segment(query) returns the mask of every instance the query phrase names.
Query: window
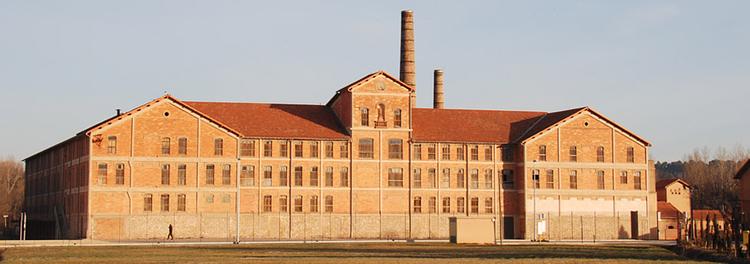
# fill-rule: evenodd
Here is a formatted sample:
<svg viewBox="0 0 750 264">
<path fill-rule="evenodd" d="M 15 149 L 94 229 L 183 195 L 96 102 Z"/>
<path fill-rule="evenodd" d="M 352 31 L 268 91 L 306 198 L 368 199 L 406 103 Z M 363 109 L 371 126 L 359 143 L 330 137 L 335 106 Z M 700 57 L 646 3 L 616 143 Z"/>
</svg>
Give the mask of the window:
<svg viewBox="0 0 750 264">
<path fill-rule="evenodd" d="M 303 157 L 303 142 L 295 142 L 294 145 L 294 157 Z"/>
<path fill-rule="evenodd" d="M 369 138 L 364 138 L 359 140 L 359 158 L 364 159 L 372 159 L 373 157 L 373 139 Z"/>
<path fill-rule="evenodd" d="M 508 145 L 504 145 L 501 150 L 502 152 L 502 160 L 506 162 L 514 161 L 513 160 L 513 151 L 512 147 Z"/>
<path fill-rule="evenodd" d="M 279 143 L 280 157 L 288 157 L 288 153 L 289 151 L 288 146 L 288 142 L 286 141 L 282 141 Z M 273 154 L 269 154 L 270 157 Z M 270 149 L 271 149 L 270 145 L 269 148 Z"/>
<path fill-rule="evenodd" d="M 435 160 L 436 158 L 436 148 L 435 144 L 429 144 L 428 147 L 428 160 Z"/>
<path fill-rule="evenodd" d="M 341 187 L 348 187 L 349 185 L 349 177 L 348 168 L 344 167 L 345 168 L 341 168 L 340 173 L 340 183 Z"/>
<path fill-rule="evenodd" d="M 479 170 L 477 169 L 472 169 L 470 172 L 470 187 L 473 189 L 478 189 L 479 187 Z"/>
<path fill-rule="evenodd" d="M 459 197 L 456 199 L 457 209 L 457 213 L 465 213 L 465 198 L 463 197 Z"/>
<path fill-rule="evenodd" d="M 569 152 L 569 160 L 572 162 L 577 162 L 577 147 L 575 146 L 571 146 Z"/>
<path fill-rule="evenodd" d="M 123 185 L 124 183 L 124 181 L 125 167 L 123 163 L 118 163 L 116 166 L 116 184 L 119 185 Z"/>
<path fill-rule="evenodd" d="M 310 145 L 310 156 L 313 158 L 318 158 L 319 156 L 319 147 L 318 142 L 311 142 Z"/>
<path fill-rule="evenodd" d="M 572 170 L 571 172 L 570 170 L 570 189 L 577 189 L 577 172 L 576 170 Z"/>
<path fill-rule="evenodd" d="M 400 128 L 402 125 L 402 120 L 401 109 L 396 109 L 394 112 L 394 127 L 396 128 Z"/>
<path fill-rule="evenodd" d="M 634 189 L 639 190 L 641 190 L 641 172 L 639 171 L 635 171 L 634 174 L 633 182 L 634 184 Z"/>
<path fill-rule="evenodd" d="M 163 164 L 161 167 L 161 184 L 164 185 L 169 185 L 170 183 L 170 165 L 168 164 Z"/>
<path fill-rule="evenodd" d="M 546 145 L 541 145 L 539 146 L 538 155 L 538 160 L 541 161 L 546 161 L 547 159 L 547 152 Z"/>
<path fill-rule="evenodd" d="M 310 212 L 314 212 L 312 213 L 318 212 L 319 205 L 318 202 L 318 196 L 314 195 L 310 197 Z"/>
<path fill-rule="evenodd" d="M 206 202 L 209 203 L 214 203 L 214 196 L 213 194 L 209 194 L 207 195 L 206 196 Z"/>
<path fill-rule="evenodd" d="M 218 156 L 222 156 L 223 154 L 223 139 L 219 138 L 218 138 L 214 140 L 214 155 Z"/>
<path fill-rule="evenodd" d="M 170 199 L 168 194 L 162 194 L 161 197 L 161 211 L 163 212 L 167 212 L 171 209 L 169 207 Z"/>
<path fill-rule="evenodd" d="M 272 210 L 272 196 L 270 195 L 265 195 L 263 198 L 263 212 L 271 212 Z"/>
<path fill-rule="evenodd" d="M 107 183 L 107 175 L 108 171 L 107 164 L 105 163 L 100 163 L 98 166 L 98 174 L 97 172 L 98 177 L 97 178 L 98 184 L 102 185 L 106 185 Z"/>
<path fill-rule="evenodd" d="M 514 188 L 514 171 L 511 169 L 503 169 L 502 172 L 502 178 L 503 188 Z"/>
<path fill-rule="evenodd" d="M 422 211 L 422 200 L 420 196 L 417 196 L 413 197 L 413 212 L 416 213 L 421 213 Z"/>
<path fill-rule="evenodd" d="M 285 195 L 280 195 L 279 198 L 279 208 L 280 212 L 287 212 L 288 210 L 288 197 Z"/>
<path fill-rule="evenodd" d="M 597 188 L 600 189 L 605 189 L 605 172 L 603 171 L 597 171 Z"/>
<path fill-rule="evenodd" d="M 538 170 L 532 170 L 532 179 L 534 188 L 540 188 L 540 171 Z"/>
<path fill-rule="evenodd" d="M 246 139 L 241 141 L 240 151 L 240 155 L 244 157 L 254 157 L 255 155 L 255 141 Z"/>
<path fill-rule="evenodd" d="M 146 194 L 144 197 L 144 207 L 143 205 L 144 212 L 151 212 L 153 209 L 153 198 L 151 194 Z"/>
<path fill-rule="evenodd" d="M 491 146 L 486 146 L 485 148 L 484 155 L 485 161 L 492 161 L 493 159 L 493 147 Z"/>
<path fill-rule="evenodd" d="M 632 147 L 628 147 L 627 150 L 627 162 L 630 163 L 634 163 L 634 148 Z"/>
<path fill-rule="evenodd" d="M 215 181 L 214 180 L 215 168 L 213 164 L 207 164 L 206 167 L 206 184 L 209 185 L 214 185 Z"/>
<path fill-rule="evenodd" d="M 442 157 L 440 158 L 443 160 L 450 160 L 451 152 L 450 145 L 448 144 L 443 144 L 441 150 Z"/>
<path fill-rule="evenodd" d="M 369 126 L 369 110 L 370 109 L 362 107 L 360 111 L 360 125 L 363 126 Z"/>
<path fill-rule="evenodd" d="M 264 142 L 264 148 L 263 146 L 264 153 L 264 157 L 272 157 L 272 150 L 273 142 L 269 140 L 268 140 Z"/>
<path fill-rule="evenodd" d="M 186 195 L 184 194 L 178 194 L 178 200 L 177 211 L 182 212 L 186 211 Z"/>
<path fill-rule="evenodd" d="M 414 160 L 421 160 L 422 158 L 422 145 L 420 144 L 415 144 L 413 147 L 414 150 L 413 157 Z"/>
<path fill-rule="evenodd" d="M 294 186 L 302 186 L 303 184 L 303 167 L 299 166 L 297 167 L 295 167 L 295 171 Z"/>
<path fill-rule="evenodd" d="M 421 169 L 419 168 L 415 168 L 413 171 L 413 188 L 421 188 L 421 181 L 422 183 L 421 176 Z"/>
<path fill-rule="evenodd" d="M 340 149 L 340 158 L 349 158 L 348 143 L 345 142 L 341 144 Z"/>
<path fill-rule="evenodd" d="M 493 189 L 493 173 L 492 169 L 485 169 L 484 178 L 484 185 L 485 189 Z"/>
<path fill-rule="evenodd" d="M 554 177 L 554 170 L 547 170 L 546 173 L 546 188 L 550 189 L 554 189 L 555 178 Z"/>
<path fill-rule="evenodd" d="M 627 184 L 628 182 L 628 178 L 627 171 L 621 171 L 620 174 L 620 183 L 623 184 Z"/>
<path fill-rule="evenodd" d="M 263 186 L 269 187 L 267 186 L 273 186 L 272 181 L 273 176 L 272 175 L 272 166 L 263 166 Z"/>
<path fill-rule="evenodd" d="M 389 159 L 402 159 L 403 157 L 403 144 L 401 139 L 390 139 L 389 142 Z"/>
<path fill-rule="evenodd" d="M 325 157 L 328 158 L 333 158 L 334 154 L 334 149 L 333 142 L 326 142 L 325 147 Z"/>
<path fill-rule="evenodd" d="M 334 175 L 333 177 L 334 171 L 333 167 L 328 167 L 326 168 L 325 179 L 325 186 L 328 187 L 332 187 L 333 185 L 334 179 L 333 181 Z"/>
<path fill-rule="evenodd" d="M 329 195 L 328 194 L 325 198 L 325 212 L 329 213 L 333 212 L 333 204 L 334 206 L 333 200 L 333 196 Z"/>
<path fill-rule="evenodd" d="M 288 170 L 287 166 L 281 166 L 279 172 L 279 186 L 288 186 L 289 182 L 288 175 Z"/>
<path fill-rule="evenodd" d="M 429 197 L 428 204 L 428 213 L 436 213 L 436 209 L 437 205 L 436 204 L 437 202 L 436 197 L 432 196 L 434 197 Z"/>
<path fill-rule="evenodd" d="M 475 146 L 477 145 L 473 146 L 472 145 L 471 152 L 471 160 L 475 160 L 473 161 L 479 160 L 479 146 Z"/>
<path fill-rule="evenodd" d="M 295 195 L 294 202 L 294 211 L 297 212 L 302 212 L 303 210 L 303 197 L 300 195 L 296 196 Z"/>
<path fill-rule="evenodd" d="M 477 197 L 472 197 L 471 200 L 471 213 L 474 214 L 478 214 L 479 212 L 479 198 Z"/>
<path fill-rule="evenodd" d="M 227 164 L 225 164 L 224 166 L 223 164 L 222 175 L 222 185 L 230 185 L 231 183 L 231 165 Z"/>
<path fill-rule="evenodd" d="M 110 154 L 116 154 L 117 148 L 117 137 L 115 136 L 109 136 L 108 138 L 107 153 Z"/>
<path fill-rule="evenodd" d="M 450 197 L 443 197 L 442 202 L 442 213 L 450 213 L 450 206 L 451 208 L 450 201 Z"/>
<path fill-rule="evenodd" d="M 318 186 L 319 182 L 319 171 L 318 167 L 312 167 L 310 173 L 309 178 L 310 176 L 309 181 L 310 186 Z"/>
<path fill-rule="evenodd" d="M 255 184 L 255 173 L 254 166 L 250 165 L 243 165 L 241 168 L 241 173 L 240 177 L 241 185 L 244 186 L 254 186 Z"/>
<path fill-rule="evenodd" d="M 462 146 L 458 146 L 456 152 L 457 160 L 464 160 L 465 156 L 464 148 Z"/>
<path fill-rule="evenodd" d="M 437 173 L 435 168 L 429 168 L 428 171 L 428 184 L 429 188 L 437 188 Z"/>
<path fill-rule="evenodd" d="M 597 162 L 604 162 L 605 160 L 605 153 L 604 148 L 603 146 L 599 146 L 597 149 Z"/>
<path fill-rule="evenodd" d="M 450 188 L 450 169 L 448 168 L 443 169 L 443 170 L 441 182 L 441 187 L 444 188 Z"/>
<path fill-rule="evenodd" d="M 465 176 L 464 169 L 459 169 L 456 176 L 457 177 L 457 181 L 456 181 L 458 189 L 459 188 L 465 188 Z"/>
<path fill-rule="evenodd" d="M 178 185 L 186 185 L 186 165 L 184 164 L 179 164 L 178 167 Z M 169 173 L 170 175 L 169 169 L 169 165 L 166 165 L 166 178 L 165 180 L 165 175 L 162 175 L 162 184 L 169 184 Z M 164 170 L 161 174 L 165 174 Z"/>
<path fill-rule="evenodd" d="M 164 155 L 169 155 L 170 153 L 171 148 L 170 147 L 170 138 L 168 137 L 163 137 L 161 141 L 161 154 Z"/>
<path fill-rule="evenodd" d="M 186 155 L 187 153 L 187 138 L 183 137 L 182 137 L 178 139 L 178 154 L 181 155 Z"/>
<path fill-rule="evenodd" d="M 402 168 L 389 168 L 388 173 L 388 187 L 403 187 L 403 172 Z"/>
</svg>

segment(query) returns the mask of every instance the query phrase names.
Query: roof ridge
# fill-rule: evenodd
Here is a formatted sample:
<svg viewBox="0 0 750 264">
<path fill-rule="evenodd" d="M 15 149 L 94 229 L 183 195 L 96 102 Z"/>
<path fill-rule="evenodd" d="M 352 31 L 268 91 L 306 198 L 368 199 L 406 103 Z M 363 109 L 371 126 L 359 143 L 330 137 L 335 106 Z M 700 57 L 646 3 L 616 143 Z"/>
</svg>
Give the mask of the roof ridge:
<svg viewBox="0 0 750 264">
<path fill-rule="evenodd" d="M 418 108 L 414 108 L 412 109 L 423 110 L 448 111 L 467 111 L 488 112 L 503 112 L 524 113 L 530 113 L 547 114 L 549 113 L 544 111 L 528 110 L 517 110 L 495 109 L 478 109 L 456 108 L 443 108 L 439 109 L 426 107 L 420 107 Z"/>
</svg>

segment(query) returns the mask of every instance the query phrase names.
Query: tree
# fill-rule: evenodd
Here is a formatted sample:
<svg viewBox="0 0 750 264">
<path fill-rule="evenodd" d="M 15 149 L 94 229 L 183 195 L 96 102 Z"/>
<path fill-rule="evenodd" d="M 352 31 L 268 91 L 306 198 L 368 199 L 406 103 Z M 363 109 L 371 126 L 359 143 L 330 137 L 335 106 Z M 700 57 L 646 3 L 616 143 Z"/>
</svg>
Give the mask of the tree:
<svg viewBox="0 0 750 264">
<path fill-rule="evenodd" d="M 22 208 L 24 200 L 24 188 L 25 184 L 24 179 L 24 167 L 22 163 L 11 158 L 6 158 L 1 160 L 0 161 L 0 214 L 17 215 L 19 214 Z"/>
</svg>

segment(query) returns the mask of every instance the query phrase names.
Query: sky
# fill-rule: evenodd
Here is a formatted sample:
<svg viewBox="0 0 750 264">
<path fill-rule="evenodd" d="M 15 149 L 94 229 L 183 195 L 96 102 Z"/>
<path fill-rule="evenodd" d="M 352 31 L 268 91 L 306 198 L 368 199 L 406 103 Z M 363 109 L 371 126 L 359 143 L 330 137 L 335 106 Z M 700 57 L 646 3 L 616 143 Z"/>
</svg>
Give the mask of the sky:
<svg viewBox="0 0 750 264">
<path fill-rule="evenodd" d="M 750 1 L 346 1 L 50 1 L 0 0 L 0 99 L 0 156 L 22 159 L 70 137 L 96 123 L 114 115 L 116 109 L 129 110 L 167 92 L 182 100 L 325 104 L 338 88 L 380 69 L 398 77 L 400 10 L 414 10 L 418 107 L 431 107 L 432 69 L 444 68 L 446 108 L 557 111 L 587 105 L 652 142 L 651 157 L 656 160 L 677 160 L 699 147 L 750 145 L 750 15 Z"/>
</svg>

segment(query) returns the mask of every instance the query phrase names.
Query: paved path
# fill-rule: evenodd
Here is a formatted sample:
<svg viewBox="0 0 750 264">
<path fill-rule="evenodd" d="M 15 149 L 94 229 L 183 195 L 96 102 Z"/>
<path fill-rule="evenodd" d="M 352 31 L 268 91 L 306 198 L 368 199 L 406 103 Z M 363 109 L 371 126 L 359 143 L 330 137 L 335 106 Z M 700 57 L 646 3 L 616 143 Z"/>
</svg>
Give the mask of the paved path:
<svg viewBox="0 0 750 264">
<path fill-rule="evenodd" d="M 24 241 L 12 240 L 4 240 L 0 241 L 0 248 L 19 247 L 47 247 L 70 246 L 172 246 L 195 245 L 231 245 L 235 243 L 231 241 L 207 240 L 174 240 L 170 241 L 162 240 L 114 241 L 91 240 L 85 239 L 83 240 L 28 240 Z M 534 242 L 527 240 L 498 240 L 497 245 L 642 245 L 671 246 L 676 244 L 675 241 L 643 240 L 609 240 L 595 241 L 565 240 L 546 242 Z M 403 243 L 409 242 L 422 243 L 428 242 L 437 243 L 445 243 L 449 240 L 410 240 L 396 239 L 394 240 L 286 240 L 248 241 L 241 241 L 240 244 L 294 244 L 317 243 Z"/>
</svg>

